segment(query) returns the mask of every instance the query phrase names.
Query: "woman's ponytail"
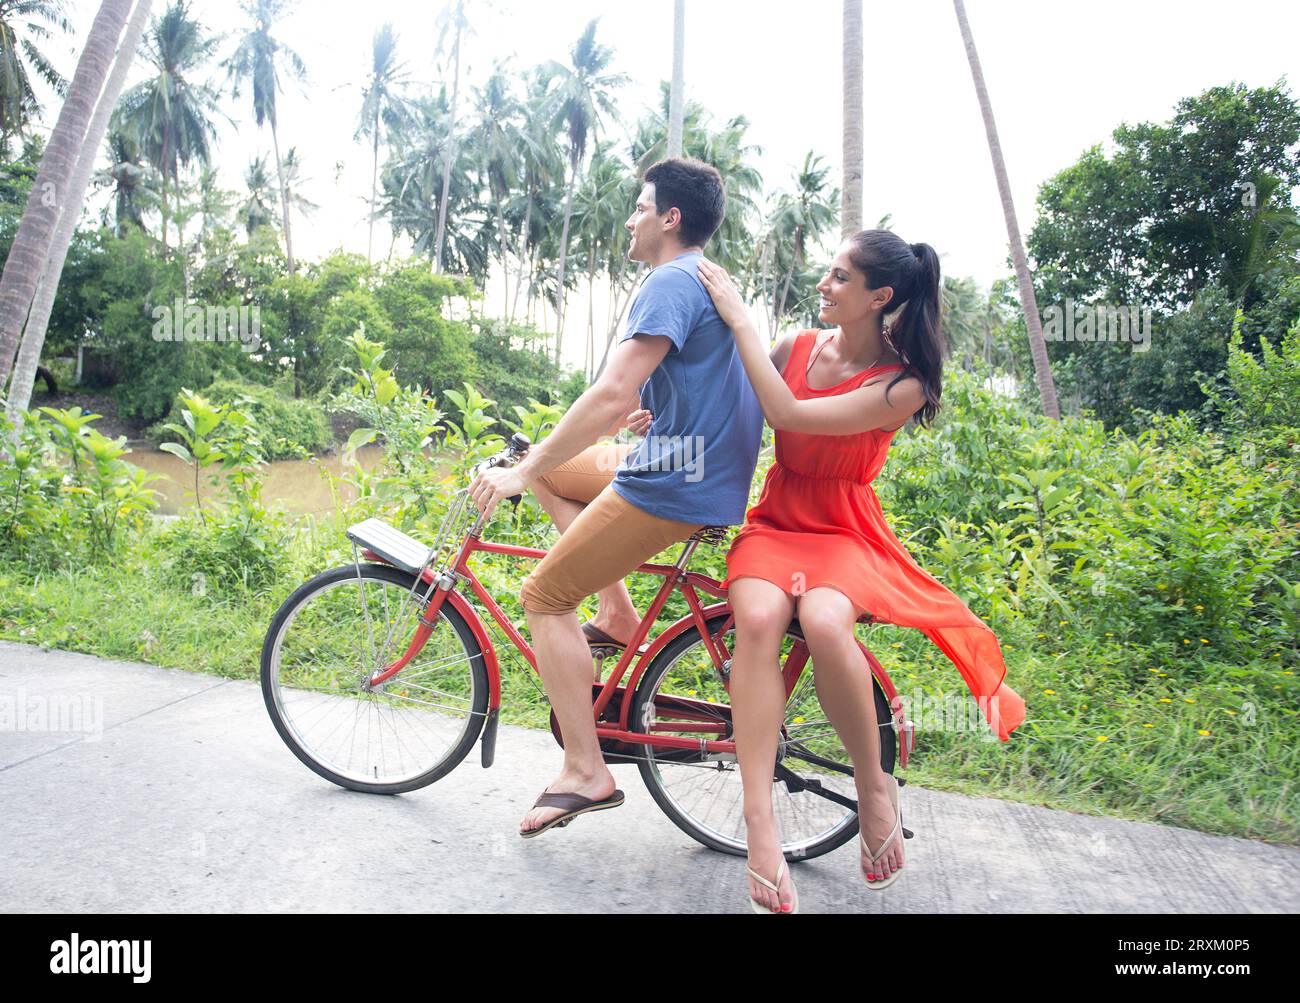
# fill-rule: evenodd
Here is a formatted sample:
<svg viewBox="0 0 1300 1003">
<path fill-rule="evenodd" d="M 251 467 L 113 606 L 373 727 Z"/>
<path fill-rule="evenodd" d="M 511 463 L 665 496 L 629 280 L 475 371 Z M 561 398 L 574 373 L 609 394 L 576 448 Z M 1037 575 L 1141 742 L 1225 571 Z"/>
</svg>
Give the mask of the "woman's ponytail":
<svg viewBox="0 0 1300 1003">
<path fill-rule="evenodd" d="M 908 244 L 890 230 L 861 230 L 850 237 L 850 258 L 855 268 L 865 274 L 869 288 L 889 286 L 895 291 L 888 308 L 895 313 L 890 326 L 890 342 L 905 368 L 886 386 L 886 392 L 902 379 L 911 376 L 921 381 L 926 401 L 913 417 L 923 426 L 930 424 L 940 408 L 943 359 L 947 349 L 941 332 L 940 268 L 938 254 L 926 243 Z"/>
</svg>

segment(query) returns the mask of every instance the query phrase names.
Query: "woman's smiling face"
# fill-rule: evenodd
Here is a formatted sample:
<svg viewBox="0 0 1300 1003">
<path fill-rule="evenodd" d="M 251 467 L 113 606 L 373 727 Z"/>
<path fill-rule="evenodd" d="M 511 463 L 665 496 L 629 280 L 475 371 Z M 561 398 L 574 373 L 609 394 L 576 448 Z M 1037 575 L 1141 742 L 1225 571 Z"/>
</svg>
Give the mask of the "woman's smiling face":
<svg viewBox="0 0 1300 1003">
<path fill-rule="evenodd" d="M 866 275 L 853 266 L 849 253 L 850 245 L 846 243 L 841 245 L 833 258 L 826 274 L 816 287 L 821 295 L 819 321 L 842 326 L 863 322 L 872 312 L 882 310 L 892 297 L 893 290 L 888 286 L 877 289 L 868 288 Z"/>
</svg>

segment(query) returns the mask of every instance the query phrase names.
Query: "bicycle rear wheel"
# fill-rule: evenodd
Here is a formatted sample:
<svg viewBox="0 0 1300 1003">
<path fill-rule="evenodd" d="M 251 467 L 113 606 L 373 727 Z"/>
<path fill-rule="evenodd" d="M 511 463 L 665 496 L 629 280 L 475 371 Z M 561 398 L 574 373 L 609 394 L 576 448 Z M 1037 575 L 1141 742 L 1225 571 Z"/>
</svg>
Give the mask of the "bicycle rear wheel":
<svg viewBox="0 0 1300 1003">
<path fill-rule="evenodd" d="M 418 655 L 396 675 L 375 687 L 367 685 L 373 674 L 403 653 L 422 615 L 423 585 L 413 594 L 414 576 L 385 565 L 367 563 L 334 568 L 304 583 L 283 604 L 270 625 L 262 650 L 261 677 L 265 705 L 279 734 L 297 757 L 317 774 L 345 788 L 372 793 L 403 793 L 440 780 L 464 758 L 479 735 L 486 715 L 489 689 L 481 648 L 461 614 L 447 602 L 440 608 L 434 629 Z"/>
<path fill-rule="evenodd" d="M 852 762 L 817 699 L 810 655 L 786 704 L 773 781 L 773 805 L 781 833 L 783 854 L 790 860 L 808 859 L 832 851 L 854 837 L 859 830 Z M 743 856 L 747 853 L 741 777 L 735 756 L 645 746 L 637 765 L 654 800 L 675 824 L 694 839 L 713 850 Z M 730 698 L 697 627 L 675 638 L 653 661 L 638 684 L 630 715 L 631 730 L 680 737 L 730 740 L 732 736 Z M 888 702 L 873 675 L 877 719 L 881 724 L 882 769 L 893 773 L 896 746 Z M 784 671 L 790 656 L 803 657 L 807 651 L 798 619 L 793 619 L 782 642 L 780 663 Z M 734 648 L 734 624 L 718 635 L 730 616 L 726 613 L 710 619 L 709 630 L 722 640 L 725 659 Z"/>
</svg>

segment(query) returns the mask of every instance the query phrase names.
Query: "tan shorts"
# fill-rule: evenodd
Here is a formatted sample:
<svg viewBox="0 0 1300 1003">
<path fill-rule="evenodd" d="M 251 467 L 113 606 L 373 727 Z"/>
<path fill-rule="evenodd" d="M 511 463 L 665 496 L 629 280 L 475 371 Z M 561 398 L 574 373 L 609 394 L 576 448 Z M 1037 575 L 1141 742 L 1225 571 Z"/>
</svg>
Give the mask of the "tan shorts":
<svg viewBox="0 0 1300 1003">
<path fill-rule="evenodd" d="M 628 444 L 596 444 L 537 479 L 548 489 L 561 497 L 588 503 L 526 579 L 521 590 L 522 605 L 527 612 L 556 614 L 573 613 L 584 599 L 617 582 L 670 545 L 685 540 L 702 525 L 660 518 L 636 507 L 614 491 L 611 481 L 621 460 L 635 446 Z"/>
</svg>

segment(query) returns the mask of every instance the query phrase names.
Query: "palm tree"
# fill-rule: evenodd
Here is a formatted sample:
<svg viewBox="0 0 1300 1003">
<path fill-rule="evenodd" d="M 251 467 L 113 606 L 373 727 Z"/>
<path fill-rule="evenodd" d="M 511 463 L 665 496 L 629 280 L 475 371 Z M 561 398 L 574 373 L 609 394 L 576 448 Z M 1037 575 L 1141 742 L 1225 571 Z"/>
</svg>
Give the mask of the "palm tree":
<svg viewBox="0 0 1300 1003">
<path fill-rule="evenodd" d="M 563 330 L 567 251 L 574 193 L 589 137 L 598 132 L 600 112 L 618 115 L 610 96 L 614 89 L 626 82 L 626 75 L 606 73 L 613 56 L 613 50 L 594 41 L 598 18 L 591 21 L 571 50 L 571 67 L 553 63 L 550 68 L 557 85 L 552 93 L 552 128 L 565 130 L 568 142 L 569 175 L 558 254 L 556 281 L 557 334 L 555 360 L 559 363 Z"/>
<path fill-rule="evenodd" d="M 156 173 L 148 163 L 144 162 L 137 145 L 129 135 L 116 130 L 107 137 L 109 166 L 96 173 L 94 182 L 97 189 L 109 188 L 112 193 L 111 203 L 103 209 L 102 221 L 107 225 L 111 207 L 113 218 L 114 235 L 122 238 L 129 224 L 145 230 L 145 214 L 157 206 L 157 186 Z"/>
<path fill-rule="evenodd" d="M 452 207 L 451 224 L 445 230 L 444 258 L 452 270 L 481 279 L 485 273 L 492 233 L 490 217 L 480 202 L 469 156 L 463 149 L 452 163 L 451 179 L 445 187 L 442 168 L 450 123 L 445 91 L 436 97 L 415 99 L 394 136 L 394 150 L 382 172 L 381 181 L 384 197 L 379 213 L 389 216 L 394 233 L 403 232 L 412 237 L 415 252 L 427 255 L 431 264 L 435 261 L 440 202 Z M 439 197 L 444 189 L 448 192 L 446 201 Z"/>
<path fill-rule="evenodd" d="M 202 66 L 210 59 L 218 43 L 190 13 L 189 0 L 174 0 L 160 18 L 154 18 L 142 50 L 156 73 L 127 92 L 115 113 L 118 127 L 130 132 L 147 160 L 158 170 L 162 183 L 162 244 L 167 249 L 168 181 L 173 191 L 179 188 L 180 168 L 194 161 L 201 165 L 209 164 L 215 128 L 211 117 L 218 113 L 218 94 L 212 87 L 195 79 Z"/>
<path fill-rule="evenodd" d="M 280 224 L 274 203 L 275 199 L 272 182 L 266 163 L 266 156 L 264 155 L 251 161 L 245 172 L 244 179 L 247 194 L 236 210 L 236 220 L 244 225 L 247 236 L 251 239 L 254 233 L 259 227 L 268 225 L 273 227 Z"/>
<path fill-rule="evenodd" d="M 468 25 L 464 16 L 464 0 L 455 0 L 454 7 L 450 4 L 444 8 L 439 18 L 440 35 L 439 52 L 450 32 L 455 37 L 452 45 L 453 85 L 442 170 L 443 184 L 439 200 L 434 269 L 437 273 L 442 271 L 444 241 L 446 228 L 447 206 L 452 170 L 452 162 L 456 145 L 455 131 L 459 89 L 461 38 Z"/>
<path fill-rule="evenodd" d="M 31 74 L 41 77 L 61 97 L 66 94 L 67 81 L 54 67 L 39 45 L 54 37 L 54 29 L 66 34 L 73 30 L 67 16 L 67 0 L 0 0 L 0 141 L 7 142 L 12 135 L 21 135 L 28 121 L 39 116 L 41 109 L 32 86 Z"/>
<path fill-rule="evenodd" d="M 864 161 L 863 154 L 863 45 L 862 0 L 844 0 L 842 52 L 843 72 L 843 181 L 841 215 L 841 234 L 846 236 L 861 229 Z"/>
<path fill-rule="evenodd" d="M 396 54 L 397 36 L 390 22 L 386 23 L 375 33 L 372 43 L 372 60 L 371 75 L 362 95 L 362 107 L 354 140 L 369 136 L 373 142 L 372 180 L 367 261 L 373 262 L 373 233 L 376 208 L 381 122 L 385 122 L 391 127 L 402 117 L 404 106 L 400 91 L 407 78 L 405 66 L 398 62 Z"/>
<path fill-rule="evenodd" d="M 1008 178 L 989 98 L 977 52 L 962 0 L 954 0 L 954 6 L 978 98 L 1003 209 L 1035 371 L 1036 381 L 1044 414 L 1053 419 L 1060 418 L 1059 405 L 1046 348 L 1030 272 L 1018 224 Z"/>
<path fill-rule="evenodd" d="M 519 266 L 508 321 L 514 321 L 519 295 L 526 283 L 529 287 L 528 306 L 535 296 L 536 256 L 545 236 L 551 232 L 553 192 L 564 173 L 564 157 L 545 111 L 550 99 L 550 75 L 546 66 L 534 68 L 528 77 L 523 134 L 526 141 L 520 152 L 522 189 L 512 203 L 508 215 L 521 220 L 516 252 Z M 522 213 L 518 208 L 522 200 Z"/>
<path fill-rule="evenodd" d="M 512 191 L 519 185 L 521 156 L 533 139 L 521 125 L 523 106 L 513 92 L 510 80 L 499 63 L 491 75 L 475 95 L 476 117 L 480 123 L 469 139 L 468 145 L 477 159 L 477 168 L 492 205 L 496 224 L 498 252 L 503 274 L 503 317 L 508 313 L 510 306 L 509 253 L 506 218 L 506 206 Z"/>
<path fill-rule="evenodd" d="M 626 262 L 627 233 L 622 224 L 627 218 L 630 201 L 635 198 L 637 184 L 627 166 L 612 151 L 612 143 L 597 144 L 582 186 L 575 197 L 573 224 L 579 246 L 583 248 L 587 269 L 588 302 L 587 343 L 585 351 L 584 370 L 589 376 L 594 362 L 595 341 L 594 290 L 597 273 L 603 272 L 611 277 L 611 295 L 618 289 Z M 618 279 L 613 279 L 617 269 Z"/>
<path fill-rule="evenodd" d="M 298 191 L 298 186 L 306 181 L 302 176 L 302 164 L 297 153 L 296 147 L 291 147 L 286 151 L 283 161 L 283 171 L 285 200 L 291 211 L 298 211 L 306 216 L 320 208 L 319 204 L 310 201 Z"/>
<path fill-rule="evenodd" d="M 667 150 L 669 157 L 681 157 L 683 148 L 684 86 L 684 36 L 685 0 L 674 0 L 674 37 L 673 60 L 668 122 Z"/>
<path fill-rule="evenodd" d="M 806 265 L 808 242 L 818 240 L 836 223 L 839 192 L 828 187 L 830 168 L 822 165 L 822 157 L 811 152 L 806 155 L 803 167 L 795 174 L 795 192 L 780 196 L 771 227 L 778 261 L 785 257 L 788 262 L 781 288 L 773 304 L 773 331 L 787 311 L 791 286 L 797 271 Z"/>
<path fill-rule="evenodd" d="M 47 264 L 38 284 L 15 365 L 8 405 L 8 417 L 16 424 L 28 406 L 56 294 L 75 227 L 80 217 L 83 198 L 92 176 L 99 146 L 103 139 L 111 113 L 121 92 L 148 19 L 151 0 L 139 0 L 128 24 L 112 68 L 88 125 L 75 166 L 67 183 L 68 202 L 61 212 L 50 245 Z"/>
<path fill-rule="evenodd" d="M 291 7 L 293 0 L 243 0 L 241 7 L 252 23 L 233 54 L 223 65 L 233 81 L 232 97 L 238 98 L 241 84 L 245 79 L 251 80 L 254 116 L 258 128 L 270 122 L 283 217 L 287 269 L 292 273 L 295 269 L 291 229 L 291 215 L 285 171 L 278 142 L 277 117 L 277 94 L 282 90 L 279 76 L 281 68 L 298 80 L 305 80 L 306 70 L 303 60 L 291 49 L 272 35 L 273 26 Z"/>
<path fill-rule="evenodd" d="M 38 280 L 45 270 L 59 212 L 79 212 L 85 189 L 73 192 L 70 179 L 78 152 L 84 144 L 89 124 L 130 8 L 130 0 L 104 0 L 93 22 L 61 111 L 43 154 L 38 172 L 0 277 L 0 390 L 8 381 L 19 339 L 36 291 Z"/>
</svg>

